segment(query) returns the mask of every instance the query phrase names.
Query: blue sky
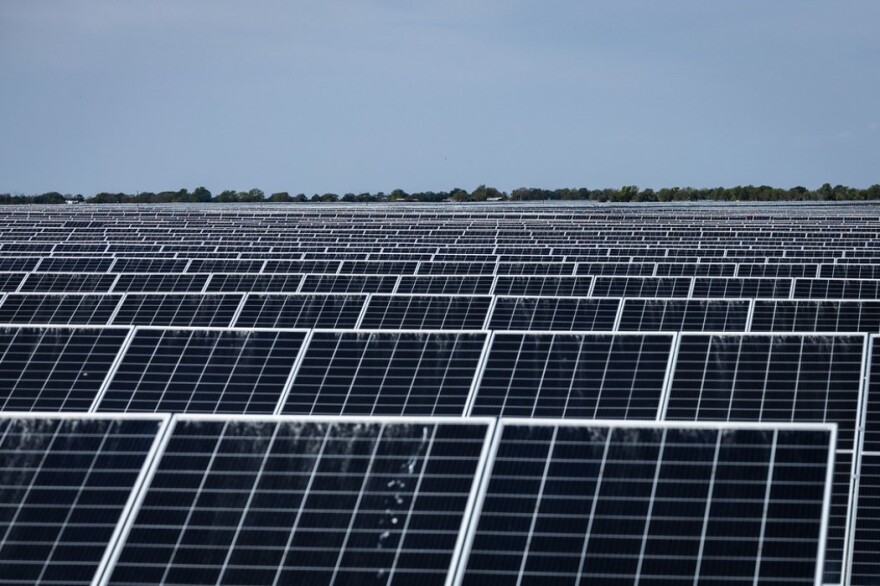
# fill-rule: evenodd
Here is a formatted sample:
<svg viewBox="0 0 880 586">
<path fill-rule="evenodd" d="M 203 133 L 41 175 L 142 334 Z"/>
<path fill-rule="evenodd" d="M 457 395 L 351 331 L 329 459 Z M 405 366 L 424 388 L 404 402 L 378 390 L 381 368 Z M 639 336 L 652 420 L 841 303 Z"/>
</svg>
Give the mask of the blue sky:
<svg viewBox="0 0 880 586">
<path fill-rule="evenodd" d="M 326 193 L 469 189 L 483 183 L 508 191 L 517 187 L 724 186 L 743 184 L 816 187 L 825 182 L 863 187 L 880 182 L 880 3 L 875 0 L 610 0 L 606 1 L 438 0 L 431 2 L 364 0 L 128 0 L 3 0 L 0 4 L 0 192 L 39 193 L 52 190 L 71 193 L 156 191 L 204 185 L 216 193 L 225 189 Z"/>
</svg>

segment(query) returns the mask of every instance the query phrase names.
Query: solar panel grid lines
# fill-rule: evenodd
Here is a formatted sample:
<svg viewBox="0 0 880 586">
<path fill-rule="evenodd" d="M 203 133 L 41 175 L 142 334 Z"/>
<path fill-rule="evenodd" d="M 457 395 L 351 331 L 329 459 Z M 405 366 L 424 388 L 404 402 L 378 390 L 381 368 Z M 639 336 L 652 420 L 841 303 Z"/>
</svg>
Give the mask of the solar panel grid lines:
<svg viewBox="0 0 880 586">
<path fill-rule="evenodd" d="M 590 276 L 559 277 L 553 276 L 549 277 L 527 276 L 503 276 L 497 275 L 490 293 L 496 296 L 502 295 L 507 296 L 526 296 L 531 297 L 538 296 L 593 297 L 594 277 Z"/>
<path fill-rule="evenodd" d="M 247 293 L 238 315 L 233 322 L 236 327 L 335 328 L 354 329 L 370 294 L 279 294 Z"/>
<path fill-rule="evenodd" d="M 296 293 L 347 293 L 351 294 L 362 293 L 391 293 L 395 288 L 400 276 L 380 275 L 344 275 L 307 273 L 300 285 Z"/>
<path fill-rule="evenodd" d="M 880 453 L 880 436 L 877 429 L 877 423 L 880 419 L 880 397 L 878 397 L 880 386 L 880 344 L 878 344 L 876 335 L 869 335 L 870 352 L 868 362 L 868 367 L 865 371 L 864 383 L 866 391 L 864 395 L 865 408 L 864 413 L 864 426 L 862 436 L 862 451 L 866 453 Z"/>
<path fill-rule="evenodd" d="M 383 330 L 313 330 L 309 345 L 305 348 L 303 362 L 299 365 L 282 411 L 286 414 L 393 415 L 437 415 L 460 416 L 467 402 L 488 335 L 480 331 Z"/>
<path fill-rule="evenodd" d="M 18 293 L 29 292 L 110 292 L 116 280 L 116 276 L 102 273 L 48 273 L 28 272 L 14 292 Z"/>
<path fill-rule="evenodd" d="M 213 292 L 218 293 L 222 292 L 247 293 L 298 293 L 304 278 L 302 274 L 224 273 L 211 273 L 203 288 L 202 293 Z"/>
<path fill-rule="evenodd" d="M 665 413 L 668 418 L 705 418 L 777 420 L 782 416 L 792 421 L 804 417 L 830 418 L 845 426 L 839 435 L 846 449 L 854 449 L 863 379 L 864 355 L 867 338 L 866 334 L 815 333 L 757 334 L 732 332 L 682 333 L 671 385 L 673 411 Z M 767 345 L 768 352 L 753 351 L 743 357 L 742 352 L 748 343 Z M 844 395 L 835 411 L 829 406 L 830 392 Z M 779 393 L 783 398 L 774 403 L 766 398 L 767 393 Z M 763 393 L 758 401 L 746 394 L 753 391 Z M 821 400 L 806 393 L 809 389 L 824 396 Z M 719 397 L 710 399 L 702 394 L 710 390 Z M 734 396 L 743 393 L 739 400 L 745 402 L 738 407 Z M 804 405 L 798 407 L 798 401 L 805 401 Z M 817 408 L 809 408 L 816 401 Z"/>
<path fill-rule="evenodd" d="M 121 293 L 203 293 L 209 279 L 209 274 L 183 273 L 116 273 L 114 282 L 109 291 Z"/>
<path fill-rule="evenodd" d="M 614 277 L 596 276 L 590 293 L 590 297 L 675 297 L 688 298 L 692 286 L 693 277 Z"/>
<path fill-rule="evenodd" d="M 838 448 L 851 454 L 857 444 L 860 420 L 867 346 L 864 334 L 817 335 L 809 333 L 778 335 L 760 335 L 729 333 L 724 335 L 683 335 L 672 385 L 669 392 L 670 402 L 664 417 L 669 420 L 832 421 L 839 425 Z M 847 496 L 852 489 L 852 484 L 845 475 L 844 484 L 834 484 L 835 516 L 833 520 L 834 538 L 828 545 L 827 581 L 832 584 L 840 580 L 840 569 L 849 536 L 846 530 L 848 511 Z M 698 395 L 692 394 L 694 382 L 700 390 Z M 682 355 L 689 360 L 683 366 Z M 765 344 L 760 349 L 754 344 Z"/>
<path fill-rule="evenodd" d="M 170 439 L 176 415 L 166 414 L 128 413 L 121 417 L 127 420 L 132 419 L 155 417 L 163 417 L 163 424 L 161 429 L 157 434 L 156 440 L 148 456 L 144 467 L 136 483 L 126 507 L 114 532 L 113 538 L 105 552 L 91 582 L 92 586 L 106 584 L 110 574 L 118 558 L 122 544 L 128 536 L 134 516 L 142 504 L 146 491 L 146 487 L 150 485 L 155 474 L 158 461 L 165 450 Z M 94 417 L 119 418 L 119 414 L 100 414 L 94 413 Z"/>
<path fill-rule="evenodd" d="M 17 292 L 24 280 L 26 273 L 20 273 L 0 272 L 0 291 L 7 292 Z"/>
<path fill-rule="evenodd" d="M 713 297 L 730 298 L 750 298 L 757 297 L 780 298 L 790 298 L 793 279 L 784 278 L 707 277 L 706 277 L 694 277 L 691 298 L 709 298 Z"/>
<path fill-rule="evenodd" d="M 55 293 L 35 294 L 7 294 L 0 296 L 0 323 L 19 324 L 32 324 L 37 323 L 63 325 L 106 325 L 115 313 L 122 298 L 122 294 L 59 294 Z"/>
<path fill-rule="evenodd" d="M 359 328 L 366 329 L 390 329 L 399 330 L 414 329 L 437 330 L 481 330 L 489 315 L 492 297 L 452 294 L 418 295 L 389 295 L 373 294 L 365 310 Z"/>
<path fill-rule="evenodd" d="M 864 299 L 873 300 L 880 299 L 880 280 L 823 278 L 821 279 L 795 279 L 794 288 L 792 299 Z"/>
<path fill-rule="evenodd" d="M 138 327 L 128 327 L 126 334 L 115 357 L 109 367 L 106 374 L 103 379 L 88 410 L 89 413 L 98 413 L 97 408 L 104 395 L 109 384 L 119 367 L 120 362 L 130 346 Z"/>
<path fill-rule="evenodd" d="M 846 584 L 854 586 L 869 585 L 876 581 L 878 566 L 876 555 L 878 538 L 877 520 L 880 515 L 880 509 L 877 505 L 877 495 L 880 488 L 880 454 L 862 453 L 856 475 L 857 481 L 852 497 L 856 513 L 851 519 L 852 544 L 848 553 L 847 564 L 848 571 Z"/>
<path fill-rule="evenodd" d="M 481 382 L 477 389 L 470 415 L 553 417 L 584 417 L 592 419 L 625 418 L 656 419 L 674 334 L 619 334 L 612 332 L 554 332 L 506 331 L 494 333 L 491 352 L 487 358 Z"/>
<path fill-rule="evenodd" d="M 864 350 L 864 365 L 862 373 L 860 404 L 856 450 L 853 454 L 853 466 L 851 488 L 848 505 L 849 509 L 846 531 L 847 540 L 842 571 L 843 583 L 848 586 L 852 585 L 869 584 L 877 572 L 870 569 L 877 569 L 878 565 L 874 558 L 876 539 L 872 539 L 871 534 L 880 519 L 880 508 L 870 507 L 862 507 L 862 496 L 861 491 L 864 481 L 866 486 L 871 486 L 874 474 L 870 464 L 863 469 L 864 462 L 871 459 L 870 450 L 866 448 L 866 440 L 869 430 L 869 425 L 872 376 L 874 372 L 876 335 L 868 335 Z M 865 529 L 869 532 L 867 538 L 863 533 Z M 869 551 L 869 556 L 863 555 Z"/>
<path fill-rule="evenodd" d="M 805 299 L 783 300 L 754 299 L 756 319 L 749 331 L 785 332 L 793 331 L 838 332 L 864 332 L 871 333 L 880 331 L 880 301 L 845 299 L 803 300 Z"/>
<path fill-rule="evenodd" d="M 621 300 L 622 307 L 617 329 L 624 331 L 745 331 L 751 306 L 751 300 L 745 299 L 715 298 L 696 298 L 692 299 L 627 297 Z"/>
<path fill-rule="evenodd" d="M 735 499 L 728 509 L 739 526 L 735 537 L 719 535 L 725 531 L 715 510 L 723 498 L 711 492 L 711 485 L 742 484 L 744 469 L 730 468 L 735 472 L 724 477 L 717 472 L 722 441 L 722 430 L 726 430 L 728 443 L 732 434 L 760 430 L 773 436 L 773 447 L 767 471 L 767 482 L 751 482 L 761 493 L 762 507 L 751 507 L 761 522 L 756 552 L 738 557 L 737 564 L 753 562 L 753 573 L 743 576 L 742 582 L 820 584 L 835 447 L 835 425 L 698 423 L 692 428 L 679 428 L 677 422 L 596 421 L 521 419 L 500 419 L 477 500 L 475 520 L 469 529 L 455 583 L 581 583 L 589 577 L 604 584 L 675 581 L 692 583 L 737 580 L 731 560 L 719 563 L 704 546 L 713 542 L 716 554 L 744 539 L 741 489 L 727 493 Z M 662 515 L 679 501 L 687 481 L 676 477 L 684 470 L 655 457 L 642 459 L 643 468 L 650 471 L 650 494 L 638 496 L 628 489 L 621 500 L 633 521 L 619 514 L 601 514 L 604 500 L 615 496 L 601 493 L 616 477 L 605 468 L 632 460 L 638 466 L 638 456 L 618 451 L 621 462 L 609 457 L 614 431 L 638 433 L 640 429 L 662 430 L 661 450 L 667 434 L 717 432 L 711 442 L 715 464 L 702 466 L 711 483 L 700 518 L 689 524 Z M 779 433 L 822 433 L 829 442 L 820 447 L 821 462 L 813 458 L 814 476 L 811 481 L 813 518 L 812 549 L 787 548 L 792 537 L 778 534 L 778 519 L 768 528 L 768 520 L 771 497 L 778 498 L 777 490 L 770 490 L 779 469 L 795 471 L 805 464 L 783 458 L 784 464 L 774 463 Z M 548 439 L 530 441 L 534 447 L 520 447 L 514 460 L 502 452 L 503 443 L 510 445 L 524 438 L 504 437 L 508 430 L 551 428 L 548 453 L 536 447 Z M 628 557 L 624 540 L 588 555 L 590 541 L 604 538 L 597 526 L 610 523 L 616 526 L 609 538 L 627 533 L 629 524 L 640 528 L 632 534 L 639 547 Z M 559 431 L 591 428 L 593 441 L 558 442 Z M 635 467 L 618 477 L 625 485 L 634 482 Z M 565 455 L 554 461 L 554 449 L 563 444 Z M 789 560 L 771 553 L 762 559 L 761 552 L 788 552 Z M 519 467 L 514 477 L 502 475 L 512 466 Z M 706 527 L 716 527 L 711 541 L 707 541 Z M 788 449 L 801 450 L 800 442 L 787 442 Z M 791 565 L 799 565 L 799 579 L 790 573 Z M 622 572 L 621 561 L 638 560 Z M 701 567 L 714 562 L 714 576 Z M 641 502 L 649 502 L 647 514 L 641 513 Z M 693 542 L 699 543 L 699 553 L 688 548 Z M 661 512 L 653 519 L 651 509 L 656 505 Z M 651 575 L 652 568 L 665 568 L 659 575 Z M 691 455 L 696 445 L 682 445 Z M 600 427 L 609 430 L 603 438 L 597 431 Z M 529 500 L 520 506 L 515 495 Z M 594 488 L 573 486 L 592 482 Z M 660 498 L 658 487 L 668 487 Z M 816 522 L 818 500 L 822 507 Z M 652 530 L 661 532 L 652 541 Z M 576 490 L 578 505 L 571 499 Z"/>
<path fill-rule="evenodd" d="M 570 330 L 575 331 L 610 331 L 614 329 L 614 324 L 621 300 L 614 298 L 596 298 L 565 296 L 510 296 L 494 295 L 493 304 L 486 323 L 486 329 L 499 330 L 529 330 L 552 331 Z"/>
<path fill-rule="evenodd" d="M 52 412 L 61 411 L 82 412 L 87 411 L 116 357 L 129 329 L 124 327 L 64 326 L 50 324 L 10 325 L 0 327 L 0 411 L 39 411 Z"/>
<path fill-rule="evenodd" d="M 136 489 L 144 480 L 151 458 L 170 419 L 169 415 L 137 416 L 121 420 L 93 414 L 0 412 L 0 459 L 6 472 L 0 494 L 6 513 L 3 517 L 0 545 L 0 583 L 9 584 L 75 585 L 92 583 L 93 575 L 106 565 L 109 550 L 119 537 L 123 521 L 134 504 Z"/>
<path fill-rule="evenodd" d="M 215 294 L 205 295 L 178 293 L 161 294 L 139 293 L 130 293 L 122 300 L 119 310 L 112 323 L 116 325 L 148 325 L 221 327 L 231 325 L 232 319 L 244 296 L 243 294 Z"/>
<path fill-rule="evenodd" d="M 113 571 L 105 574 L 102 584 L 156 583 L 159 570 L 165 583 L 178 583 L 182 576 L 202 576 L 198 581 L 239 583 L 244 575 L 250 584 L 299 582 L 344 583 L 371 578 L 388 584 L 416 580 L 440 584 L 448 583 L 462 542 L 464 519 L 471 515 L 480 470 L 484 464 L 494 423 L 491 419 L 410 418 L 252 417 L 175 416 L 170 438 L 117 551 Z M 184 448 L 186 436 L 204 438 L 186 488 L 168 483 L 175 461 L 191 457 Z M 166 518 L 164 531 L 157 535 L 149 528 L 164 517 L 163 494 L 171 490 L 191 500 L 186 517 Z M 242 502 L 240 511 L 207 516 L 219 490 Z M 198 527 L 197 518 L 212 524 L 211 537 Z M 170 561 L 157 566 L 148 563 L 157 556 L 171 555 Z M 260 548 L 253 547 L 254 531 L 260 532 Z M 238 458 L 230 459 L 227 451 L 237 445 Z M 173 549 L 169 549 L 177 526 L 180 532 Z M 290 449 L 297 442 L 311 444 L 304 449 Z M 447 511 L 436 510 L 443 501 Z"/>
<path fill-rule="evenodd" d="M 669 360 L 664 377 L 660 401 L 657 413 L 657 421 L 666 421 L 673 378 L 673 374 L 675 371 L 680 351 L 682 335 L 681 333 L 674 333 L 672 348 L 670 352 Z"/>
<path fill-rule="evenodd" d="M 302 352 L 306 330 L 255 328 L 174 328 L 138 327 L 92 409 L 100 411 L 133 412 L 186 412 L 245 413 L 273 413 L 289 379 L 291 370 Z"/>
</svg>

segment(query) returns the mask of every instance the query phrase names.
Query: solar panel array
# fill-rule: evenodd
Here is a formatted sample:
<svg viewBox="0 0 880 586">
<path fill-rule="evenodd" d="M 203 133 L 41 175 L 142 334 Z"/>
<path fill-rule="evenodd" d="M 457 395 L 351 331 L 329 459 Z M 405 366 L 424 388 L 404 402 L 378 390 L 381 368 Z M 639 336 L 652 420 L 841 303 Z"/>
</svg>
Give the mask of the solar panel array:
<svg viewBox="0 0 880 586">
<path fill-rule="evenodd" d="M 329 205 L 21 206 L 0 208 L 0 584 L 803 584 L 876 584 L 880 575 L 880 317 L 880 206 L 874 204 L 674 205 L 517 204 L 491 205 Z"/>
</svg>

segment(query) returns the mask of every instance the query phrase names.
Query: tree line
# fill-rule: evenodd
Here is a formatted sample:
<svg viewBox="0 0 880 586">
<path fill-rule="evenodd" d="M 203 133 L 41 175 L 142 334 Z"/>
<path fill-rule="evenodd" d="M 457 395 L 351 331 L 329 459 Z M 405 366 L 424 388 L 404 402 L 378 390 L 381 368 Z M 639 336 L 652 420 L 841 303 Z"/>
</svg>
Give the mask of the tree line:
<svg viewBox="0 0 880 586">
<path fill-rule="evenodd" d="M 263 202 L 286 203 L 327 202 L 422 202 L 539 201 L 648 202 L 727 201 L 855 201 L 880 199 L 880 183 L 863 189 L 825 183 L 817 189 L 810 189 L 800 186 L 787 189 L 762 185 L 708 188 L 674 187 L 655 190 L 650 188 L 641 189 L 634 185 L 601 189 L 575 188 L 547 189 L 537 188 L 517 188 L 508 193 L 483 184 L 470 191 L 459 188 L 437 192 L 431 191 L 408 193 L 399 188 L 389 193 L 348 193 L 341 195 L 330 193 L 307 195 L 303 193 L 292 195 L 287 192 L 278 192 L 268 195 L 256 188 L 247 191 L 225 190 L 215 196 L 204 187 L 157 192 L 139 192 L 135 194 L 101 192 L 90 197 L 52 192 L 35 195 L 0 193 L 0 204 L 125 203 L 248 203 Z"/>
</svg>

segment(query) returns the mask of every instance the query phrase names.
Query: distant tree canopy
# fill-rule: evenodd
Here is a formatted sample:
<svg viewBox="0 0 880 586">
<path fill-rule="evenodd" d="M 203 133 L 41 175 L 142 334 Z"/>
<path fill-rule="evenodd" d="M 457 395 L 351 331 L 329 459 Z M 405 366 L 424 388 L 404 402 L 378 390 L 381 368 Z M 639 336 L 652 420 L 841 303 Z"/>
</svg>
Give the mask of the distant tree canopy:
<svg viewBox="0 0 880 586">
<path fill-rule="evenodd" d="M 334 193 L 315 194 L 310 197 L 302 193 L 292 196 L 287 191 L 272 193 L 269 197 L 260 189 L 254 188 L 247 191 L 225 190 L 215 196 L 202 185 L 190 191 L 185 188 L 176 191 L 140 192 L 134 194 L 101 192 L 90 197 L 52 192 L 35 195 L 0 193 L 0 204 L 122 203 L 241 203 L 270 202 L 275 203 L 336 202 L 422 202 L 538 201 L 547 200 L 611 202 L 749 201 L 849 201 L 880 200 L 880 183 L 861 189 L 825 183 L 815 190 L 800 186 L 786 189 L 764 185 L 708 188 L 674 187 L 655 190 L 650 188 L 642 189 L 635 185 L 601 189 L 573 188 L 547 189 L 521 187 L 507 193 L 486 185 L 481 185 L 470 191 L 456 187 L 448 191 L 408 193 L 401 189 L 395 189 L 388 194 L 381 192 L 338 195 Z"/>
</svg>

